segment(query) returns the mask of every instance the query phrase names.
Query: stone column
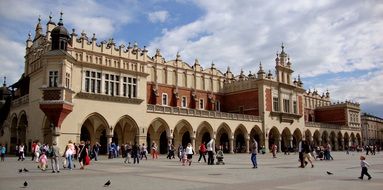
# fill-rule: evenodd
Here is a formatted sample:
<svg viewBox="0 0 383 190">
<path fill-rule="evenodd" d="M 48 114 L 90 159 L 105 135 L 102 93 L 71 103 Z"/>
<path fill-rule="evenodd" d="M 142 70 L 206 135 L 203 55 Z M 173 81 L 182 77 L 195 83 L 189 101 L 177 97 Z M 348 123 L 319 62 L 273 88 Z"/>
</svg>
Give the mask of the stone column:
<svg viewBox="0 0 383 190">
<path fill-rule="evenodd" d="M 60 144 L 59 142 L 59 138 L 61 134 L 61 130 L 60 128 L 56 126 L 57 127 L 54 127 L 52 135 L 52 143 L 55 142 L 57 143 L 57 146 L 61 146 L 58 144 Z"/>
<path fill-rule="evenodd" d="M 234 154 L 234 138 L 232 135 L 229 139 L 229 150 L 230 154 Z"/>
<path fill-rule="evenodd" d="M 249 147 L 250 141 L 249 143 L 250 139 L 249 135 L 247 135 L 245 139 L 246 143 L 246 153 L 249 153 L 250 145 Z"/>
<path fill-rule="evenodd" d="M 191 138 L 191 143 L 193 148 L 196 153 L 199 148 L 198 149 L 194 146 L 196 146 L 196 137 L 194 136 L 192 137 Z"/>
<path fill-rule="evenodd" d="M 290 136 L 290 147 L 293 148 L 293 136 Z"/>
</svg>

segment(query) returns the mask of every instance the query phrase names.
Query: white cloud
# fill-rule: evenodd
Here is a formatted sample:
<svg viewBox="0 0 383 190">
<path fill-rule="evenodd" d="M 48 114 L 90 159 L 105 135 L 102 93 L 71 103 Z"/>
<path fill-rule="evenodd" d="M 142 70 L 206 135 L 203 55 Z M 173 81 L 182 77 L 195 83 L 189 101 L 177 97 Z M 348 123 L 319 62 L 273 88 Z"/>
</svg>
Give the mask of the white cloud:
<svg viewBox="0 0 383 190">
<path fill-rule="evenodd" d="M 3 78 L 3 76 L 7 76 L 7 85 L 11 85 L 10 84 L 17 81 L 21 76 L 21 75 L 24 71 L 24 61 L 23 57 L 25 52 L 25 45 L 8 39 L 3 36 L 0 36 L 0 51 L 1 75 L 0 77 Z"/>
<path fill-rule="evenodd" d="M 154 23 L 158 22 L 163 23 L 169 18 L 169 14 L 168 11 L 163 10 L 161 11 L 157 11 L 148 13 L 148 18 L 150 22 Z"/>
</svg>

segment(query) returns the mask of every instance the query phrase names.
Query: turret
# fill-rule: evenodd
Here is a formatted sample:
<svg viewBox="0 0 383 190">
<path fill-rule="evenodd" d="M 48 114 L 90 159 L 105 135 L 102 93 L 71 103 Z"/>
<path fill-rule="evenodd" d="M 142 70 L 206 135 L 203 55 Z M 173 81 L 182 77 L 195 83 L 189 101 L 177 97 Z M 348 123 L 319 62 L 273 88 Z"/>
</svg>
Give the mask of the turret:
<svg viewBox="0 0 383 190">
<path fill-rule="evenodd" d="M 52 16 L 50 13 L 49 20 L 46 25 L 46 34 L 47 40 L 51 40 L 51 32 L 56 26 L 56 25 L 52 20 Z"/>
<path fill-rule="evenodd" d="M 52 41 L 52 49 L 50 50 L 58 50 L 58 49 L 66 51 L 67 49 L 67 43 L 68 43 L 70 38 L 69 34 L 67 30 L 64 26 L 62 17 L 63 13 L 61 12 L 60 20 L 57 26 L 53 29 L 51 33 Z"/>
</svg>

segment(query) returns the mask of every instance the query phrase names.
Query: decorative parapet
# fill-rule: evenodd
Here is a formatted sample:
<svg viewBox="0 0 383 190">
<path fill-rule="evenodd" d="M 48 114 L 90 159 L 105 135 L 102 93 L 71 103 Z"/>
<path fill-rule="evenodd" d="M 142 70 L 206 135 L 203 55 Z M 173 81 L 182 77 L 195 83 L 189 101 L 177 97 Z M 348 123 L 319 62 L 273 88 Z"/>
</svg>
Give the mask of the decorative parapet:
<svg viewBox="0 0 383 190">
<path fill-rule="evenodd" d="M 261 121 L 260 117 L 252 115 L 239 114 L 222 112 L 203 110 L 190 109 L 186 108 L 173 107 L 156 105 L 148 104 L 147 107 L 147 112 L 158 113 L 187 116 L 200 117 L 219 119 L 236 120 L 242 121 L 246 121 L 261 122 Z"/>
<path fill-rule="evenodd" d="M 343 130 L 360 131 L 360 126 L 352 126 L 338 125 L 325 123 L 313 122 L 305 122 L 305 126 L 308 127 L 318 128 L 327 129 L 332 129 Z"/>
<path fill-rule="evenodd" d="M 105 101 L 122 103 L 135 104 L 140 104 L 145 100 L 141 99 L 129 98 L 123 97 L 113 96 L 98 94 L 94 94 L 79 92 L 81 93 L 77 93 L 76 98 L 88 99 L 92 100 Z"/>
<path fill-rule="evenodd" d="M 29 103 L 29 95 L 27 95 L 29 94 L 25 95 L 16 99 L 12 101 L 12 105 L 11 103 L 12 108 L 15 108 L 25 104 Z"/>
<path fill-rule="evenodd" d="M 71 103 L 72 101 L 72 94 L 75 93 L 71 90 L 67 88 L 63 87 L 43 87 L 41 89 L 43 93 L 43 100 L 45 101 L 62 100 Z"/>
</svg>

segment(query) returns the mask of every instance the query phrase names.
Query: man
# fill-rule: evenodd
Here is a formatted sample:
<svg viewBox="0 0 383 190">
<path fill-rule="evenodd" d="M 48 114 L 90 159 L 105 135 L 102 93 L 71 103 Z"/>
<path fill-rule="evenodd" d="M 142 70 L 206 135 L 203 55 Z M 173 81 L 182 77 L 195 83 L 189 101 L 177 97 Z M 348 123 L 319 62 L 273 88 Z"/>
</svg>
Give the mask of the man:
<svg viewBox="0 0 383 190">
<path fill-rule="evenodd" d="M 258 149 L 258 145 L 257 141 L 253 138 L 252 137 L 253 142 L 251 146 L 251 159 L 253 166 L 253 168 L 257 168 L 257 161 L 256 157 Z"/>
<path fill-rule="evenodd" d="M 212 139 L 207 143 L 206 147 L 207 145 L 208 159 L 208 165 L 214 165 L 214 158 L 215 146 L 214 139 Z"/>
<path fill-rule="evenodd" d="M 299 158 L 301 165 L 298 167 L 304 168 L 305 166 L 306 164 L 307 166 L 307 161 L 304 160 L 303 155 L 304 154 L 302 145 L 305 140 L 301 140 L 303 141 L 300 141 L 298 146 Z"/>
<path fill-rule="evenodd" d="M 56 142 L 53 142 L 51 148 L 49 152 L 50 152 L 51 161 L 52 167 L 52 171 L 53 169 L 52 173 L 56 173 L 57 171 L 57 173 L 61 172 L 59 170 L 59 158 L 60 156 L 59 147 L 58 147 Z"/>
</svg>

